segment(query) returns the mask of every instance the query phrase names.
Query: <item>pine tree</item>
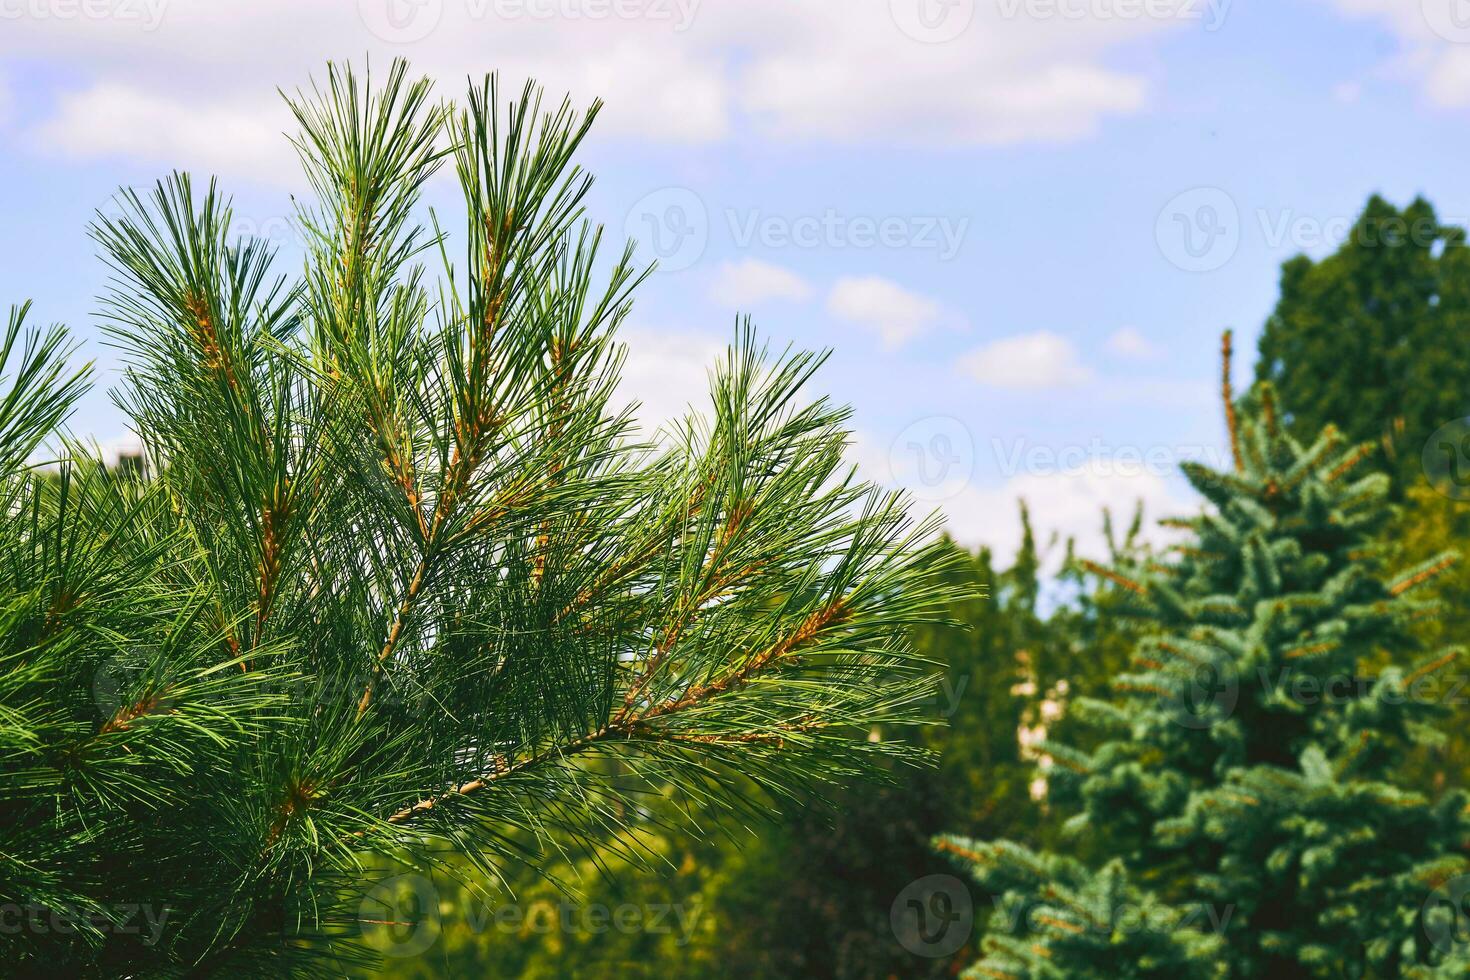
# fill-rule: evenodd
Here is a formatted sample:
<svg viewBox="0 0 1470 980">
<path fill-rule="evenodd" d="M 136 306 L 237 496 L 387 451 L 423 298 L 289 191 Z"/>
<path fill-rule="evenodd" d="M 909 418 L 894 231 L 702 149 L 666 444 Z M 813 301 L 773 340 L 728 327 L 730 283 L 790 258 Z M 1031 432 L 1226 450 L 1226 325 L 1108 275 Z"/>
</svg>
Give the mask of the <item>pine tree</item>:
<svg viewBox="0 0 1470 980">
<path fill-rule="evenodd" d="M 871 488 L 843 464 L 848 411 L 802 394 L 821 356 L 766 353 L 746 325 L 713 377 L 710 415 L 692 414 L 650 442 L 615 396 L 622 350 L 613 337 L 639 279 L 630 247 L 608 260 L 581 212 L 591 179 L 571 161 L 596 112 L 543 104 L 535 88 L 505 102 L 490 78 L 458 106 L 441 105 L 396 62 L 380 86 L 333 66 L 325 86 L 289 99 L 302 131 L 296 143 L 317 199 L 299 214 L 310 247 L 300 277 L 277 274 L 265 243 L 235 237 L 222 193 L 177 173 L 94 227 L 116 277 L 105 315 L 129 366 L 117 398 L 147 449 L 146 475 L 108 471 L 58 430 L 86 379 L 64 368 L 70 350 L 62 332 L 29 333 L 14 313 L 3 353 L 9 389 L 0 405 L 0 843 L 7 971 L 91 975 L 337 975 L 360 950 L 364 863 L 407 855 L 416 869 L 441 868 L 446 848 L 466 858 L 482 887 L 506 861 L 538 862 L 534 841 L 606 838 L 631 821 L 646 790 L 749 812 L 871 768 L 872 757 L 919 758 L 908 742 L 868 740 L 870 727 L 918 721 L 933 685 L 905 637 L 951 601 L 934 520 L 912 521 L 901 496 Z M 421 188 L 446 160 L 463 188 L 467 220 L 459 238 L 415 223 Z M 57 449 L 59 467 L 32 466 L 43 442 Z"/>
<path fill-rule="evenodd" d="M 1037 853 L 1011 843 L 942 838 L 936 844 L 999 895 L 984 958 L 968 974 L 977 977 L 1331 977 L 1462 976 L 1470 966 L 1463 899 L 1470 887 L 1470 797 L 1458 788 L 1433 798 L 1402 787 L 1398 765 L 1415 746 L 1436 737 L 1431 727 L 1453 685 L 1445 676 L 1458 651 L 1416 651 L 1413 622 L 1435 610 L 1417 594 L 1454 559 L 1446 553 L 1407 571 L 1386 568 L 1387 477 L 1358 474 L 1372 446 L 1349 446 L 1331 426 L 1306 447 L 1283 427 L 1270 386 L 1259 386 L 1237 404 L 1229 394 L 1227 334 L 1225 395 L 1235 468 L 1222 472 L 1190 464 L 1185 474 L 1210 506 L 1179 525 L 1190 534 L 1174 561 L 1098 569 L 1152 626 L 1108 700 L 1078 701 L 1072 709 L 1103 732 L 1095 747 L 1051 745 L 1053 804 L 1077 810 L 1067 826 L 1101 862 Z"/>
</svg>

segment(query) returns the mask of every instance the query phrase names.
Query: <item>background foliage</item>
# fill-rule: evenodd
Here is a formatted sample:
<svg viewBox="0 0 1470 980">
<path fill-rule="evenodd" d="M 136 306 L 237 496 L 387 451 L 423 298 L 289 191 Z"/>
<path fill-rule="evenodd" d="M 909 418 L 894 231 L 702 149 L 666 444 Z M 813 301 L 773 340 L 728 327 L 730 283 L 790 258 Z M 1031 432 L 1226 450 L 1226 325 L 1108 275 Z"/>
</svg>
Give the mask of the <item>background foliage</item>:
<svg viewBox="0 0 1470 980">
<path fill-rule="evenodd" d="M 1038 769 L 1018 736 L 1050 709 L 1048 736 L 1090 750 L 1098 736 L 1065 710 L 1074 699 L 1102 694 L 1148 628 L 1118 612 L 1130 597 L 1095 566 L 1068 558 L 1059 579 L 1043 568 L 1047 552 L 1054 570 L 1061 544 L 1039 545 L 1028 532 L 1022 550 L 1007 563 L 983 549 L 949 572 L 988 588 L 989 597 L 957 603 L 951 613 L 969 629 L 926 627 L 915 634 L 921 652 L 945 666 L 953 703 L 933 705 L 944 723 L 911 736 L 941 752 L 937 771 L 909 773 L 893 787 L 858 785 L 776 827 L 720 828 L 703 836 L 661 835 L 669 862 L 658 877 L 600 876 L 590 861 L 580 866 L 579 903 L 681 903 L 699 915 L 689 935 L 492 934 L 459 925 L 471 899 L 452 887 L 441 891 L 445 937 L 429 954 L 392 961 L 392 975 L 427 977 L 481 968 L 513 974 L 599 976 L 617 968 L 631 975 L 721 976 L 733 967 L 750 976 L 903 977 L 950 976 L 975 962 L 993 898 L 973 883 L 974 929 L 963 947 L 944 958 L 915 955 L 896 938 L 891 903 L 914 880 L 954 869 L 927 850 L 925 836 L 945 830 L 980 839 L 1007 838 L 1041 850 L 1062 844 L 1061 815 L 1029 794 Z M 1395 567 L 1415 568 L 1446 548 L 1470 544 L 1470 508 L 1429 486 L 1420 468 L 1420 452 L 1429 433 L 1470 410 L 1470 361 L 1459 355 L 1466 326 L 1467 259 L 1461 230 L 1439 225 L 1431 206 L 1419 200 L 1402 209 L 1374 197 L 1341 250 L 1320 260 L 1294 258 L 1283 267 L 1280 301 L 1262 336 L 1257 375 L 1276 384 L 1287 422 L 1298 434 L 1335 421 L 1349 441 L 1370 441 L 1376 448 L 1365 466 L 1391 472 L 1396 509 L 1377 537 Z M 1433 794 L 1467 784 L 1470 756 L 1463 734 L 1470 719 L 1470 692 L 1443 705 L 1449 739 L 1415 746 L 1404 763 L 1404 785 Z M 1423 586 L 1426 600 L 1439 600 L 1439 613 L 1414 622 L 1418 643 L 1429 650 L 1462 640 L 1470 626 L 1470 569 L 1461 563 Z M 1123 528 L 1107 564 L 1148 560 L 1135 537 Z M 1073 838 L 1065 846 L 1096 864 L 1106 851 L 1097 840 Z M 531 879 L 512 883 L 519 892 L 561 902 L 562 892 Z"/>
</svg>

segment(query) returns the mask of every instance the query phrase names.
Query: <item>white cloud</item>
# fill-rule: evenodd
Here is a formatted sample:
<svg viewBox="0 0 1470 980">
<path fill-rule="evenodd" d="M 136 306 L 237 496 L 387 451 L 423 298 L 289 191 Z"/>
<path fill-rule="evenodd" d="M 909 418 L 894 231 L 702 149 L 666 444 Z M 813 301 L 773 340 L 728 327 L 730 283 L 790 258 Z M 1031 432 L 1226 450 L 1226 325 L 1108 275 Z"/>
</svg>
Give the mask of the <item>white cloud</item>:
<svg viewBox="0 0 1470 980">
<path fill-rule="evenodd" d="M 1115 331 L 1107 340 L 1107 348 L 1112 352 L 1121 356 L 1134 359 L 1144 360 L 1158 357 L 1161 352 L 1158 347 L 1146 338 L 1136 327 L 1126 326 Z"/>
<path fill-rule="evenodd" d="M 1079 555 L 1105 558 L 1108 553 L 1102 525 L 1104 507 L 1111 511 L 1117 535 L 1123 533 L 1140 500 L 1144 508 L 1144 541 L 1159 546 L 1175 539 L 1172 533 L 1156 526 L 1160 518 L 1193 513 L 1199 506 L 1181 497 L 1164 475 L 1142 467 L 1118 467 L 1096 459 L 1080 467 L 1056 472 L 1020 474 L 997 486 L 967 488 L 941 506 L 947 517 L 949 533 L 967 546 L 989 545 L 1005 563 L 1015 554 L 1022 540 L 1017 501 L 1027 502 L 1039 545 L 1044 545 L 1056 534 L 1059 544 L 1047 556 L 1048 571 L 1057 571 L 1066 538 L 1074 538 Z"/>
<path fill-rule="evenodd" d="M 1140 502 L 1144 505 L 1143 541 L 1157 547 L 1177 540 L 1177 532 L 1156 526 L 1159 519 L 1196 513 L 1201 505 L 1175 476 L 1173 461 L 1164 462 L 1121 454 L 1091 456 L 1076 464 L 1013 470 L 1010 478 L 981 485 L 973 477 L 936 484 L 923 482 L 934 473 L 893 464 L 892 451 L 882 437 L 870 432 L 858 432 L 850 455 L 864 478 L 913 491 L 918 513 L 937 506 L 945 515 L 947 532 L 966 547 L 990 546 L 1003 566 L 1011 560 L 1021 543 L 1018 500 L 1027 503 L 1039 546 L 1045 547 L 1055 536 L 1057 544 L 1046 555 L 1047 572 L 1058 572 L 1067 538 L 1073 538 L 1080 555 L 1101 558 L 1108 556 L 1103 529 L 1103 508 L 1111 510 L 1116 534 L 1122 535 Z"/>
<path fill-rule="evenodd" d="M 1464 0 L 1324 0 L 1344 16 L 1379 20 L 1401 42 L 1402 50 L 1386 67 L 1390 73 L 1416 80 L 1431 103 L 1444 107 L 1459 108 L 1470 106 L 1470 24 L 1466 24 L 1461 9 Z"/>
<path fill-rule="evenodd" d="M 330 57 L 372 58 L 377 66 L 401 54 L 456 96 L 462 77 L 496 67 L 512 85 L 529 75 L 583 103 L 598 95 L 608 102 L 600 131 L 606 135 L 703 144 L 752 133 L 782 139 L 938 144 L 1000 144 L 1085 138 L 1110 116 L 1137 113 L 1147 104 L 1148 80 L 1106 65 L 1114 48 L 1181 23 L 1171 18 L 1048 18 L 1004 16 L 1003 5 L 976 4 L 973 19 L 943 44 L 926 43 L 887 0 L 852 0 L 839 6 L 766 0 L 720 3 L 679 0 L 595 4 L 581 0 L 480 0 L 464 3 L 375 0 L 318 5 L 282 0 L 223 5 L 212 0 L 139 0 L 134 17 L 51 16 L 10 19 L 0 37 L 0 56 L 22 57 L 54 66 L 54 77 L 79 80 L 40 125 L 43 142 L 75 154 L 125 154 L 148 161 L 172 162 L 166 155 L 229 161 L 228 147 L 243 142 L 249 153 L 233 162 L 241 177 L 258 163 L 258 137 L 278 109 L 275 86 L 299 86 Z"/>
<path fill-rule="evenodd" d="M 134 156 L 146 145 L 148 156 L 182 169 L 202 169 L 214 173 L 230 171 L 248 176 L 288 181 L 300 172 L 294 151 L 284 135 L 291 121 L 285 106 L 218 102 L 199 107 L 172 96 L 158 94 L 107 81 L 82 91 L 64 94 L 58 101 L 56 114 L 32 133 L 41 146 L 74 157 L 121 155 Z"/>
<path fill-rule="evenodd" d="M 946 315 L 938 303 L 907 290 L 890 280 L 874 277 L 842 277 L 833 286 L 827 300 L 827 310 L 835 317 L 861 326 L 877 335 L 886 350 L 896 349 L 941 321 Z"/>
<path fill-rule="evenodd" d="M 1442 48 L 1433 59 L 1432 67 L 1426 72 L 1424 84 L 1426 94 L 1433 103 L 1448 108 L 1461 108 L 1470 107 L 1470 52 L 1464 45 Z"/>
<path fill-rule="evenodd" d="M 628 349 L 618 393 L 626 403 L 638 400 L 640 407 L 635 414 L 643 433 L 650 434 L 670 420 L 683 417 L 691 406 L 702 413 L 708 411 L 710 373 L 727 350 L 726 342 L 705 334 L 637 326 L 621 328 L 617 337 Z"/>
<path fill-rule="evenodd" d="M 1106 66 L 1110 48 L 1170 28 L 1170 18 L 1028 16 L 1014 4 L 971 2 L 932 4 L 924 0 L 847 0 L 838 12 L 833 5 L 763 0 L 740 5 L 745 18 L 767 26 L 755 55 L 739 79 L 739 103 L 766 132 L 792 138 L 947 144 L 1002 144 L 1076 139 L 1093 133 L 1107 116 L 1139 112 L 1147 102 L 1148 81 L 1141 75 Z"/>
<path fill-rule="evenodd" d="M 1047 330 L 1000 339 L 961 356 L 959 369 L 982 384 L 1009 389 L 1044 389 L 1065 387 L 1085 383 L 1092 378 L 1092 371 L 1081 363 L 1075 346 L 1067 339 Z"/>
<path fill-rule="evenodd" d="M 323 76 L 327 59 L 350 59 L 360 71 L 367 57 L 380 72 L 392 57 L 407 57 L 414 72 L 434 78 L 441 96 L 461 99 L 466 75 L 478 80 L 490 69 L 501 73 L 504 94 L 515 94 L 525 78 L 535 77 L 554 99 L 566 91 L 580 107 L 599 97 L 606 101 L 598 127 L 600 133 L 673 142 L 709 142 L 729 136 L 728 70 L 718 56 L 682 41 L 678 20 L 569 18 L 553 22 L 530 11 L 547 9 L 549 0 L 528 0 L 520 4 L 487 0 L 462 4 L 376 0 L 307 6 L 291 0 L 256 0 L 250 4 L 229 5 L 197 0 L 167 0 L 155 30 L 127 18 L 21 19 L 8 22 L 0 40 L 0 57 L 14 53 L 67 65 L 70 76 L 90 81 L 79 90 L 61 91 L 54 111 L 34 135 L 44 144 L 81 155 L 123 154 L 143 161 L 173 163 L 180 145 L 188 145 L 187 159 L 208 161 L 226 156 L 215 144 L 235 142 L 230 132 L 240 125 L 252 147 L 262 119 L 275 119 L 282 110 L 277 86 L 289 92 Z M 99 109 L 85 111 L 105 94 L 130 113 L 145 113 L 146 127 L 119 127 Z M 394 43 L 392 23 L 381 15 L 396 4 L 398 15 L 431 28 L 411 43 Z M 226 176 L 282 178 L 280 171 L 258 174 L 251 155 L 225 171 Z M 294 164 L 294 156 L 282 133 L 296 127 L 272 124 L 270 132 Z M 678 3 L 659 5 L 677 15 Z"/>
<path fill-rule="evenodd" d="M 769 300 L 803 301 L 812 295 L 812 288 L 808 282 L 790 270 L 755 259 L 745 259 L 738 262 L 723 262 L 717 271 L 711 289 L 711 297 L 720 305 L 745 310 Z"/>
</svg>

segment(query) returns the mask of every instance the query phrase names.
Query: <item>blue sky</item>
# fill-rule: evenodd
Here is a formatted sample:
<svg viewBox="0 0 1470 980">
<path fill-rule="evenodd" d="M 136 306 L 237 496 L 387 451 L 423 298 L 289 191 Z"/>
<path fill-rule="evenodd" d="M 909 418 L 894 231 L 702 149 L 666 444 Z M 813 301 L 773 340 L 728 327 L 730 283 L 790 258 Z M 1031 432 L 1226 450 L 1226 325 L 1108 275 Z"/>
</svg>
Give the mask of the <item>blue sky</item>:
<svg viewBox="0 0 1470 980">
<path fill-rule="evenodd" d="M 1026 496 L 1042 527 L 1094 541 L 1100 507 L 1142 498 L 1155 516 L 1191 503 L 1173 470 L 1180 457 L 1219 456 L 1218 333 L 1236 329 L 1243 380 L 1285 257 L 1329 252 L 1372 191 L 1401 204 L 1422 193 L 1450 220 L 1470 218 L 1463 164 L 1470 146 L 1470 10 L 1465 0 L 476 0 L 186 2 L 182 0 L 0 0 L 0 214 L 0 297 L 35 300 L 37 319 L 71 324 L 107 374 L 116 362 L 98 340 L 95 297 L 106 284 L 84 226 L 120 184 L 144 185 L 174 166 L 218 175 L 235 197 L 238 228 L 278 239 L 285 270 L 299 261 L 288 219 L 297 179 L 275 88 L 300 86 L 329 59 L 405 56 L 455 98 L 466 74 L 494 69 L 609 104 L 583 160 L 598 175 L 590 210 L 616 238 L 633 232 L 666 266 L 645 285 L 629 327 L 630 390 L 655 418 L 700 395 L 706 366 L 730 335 L 737 311 L 750 313 L 772 343 L 835 349 L 820 385 L 856 408 L 854 457 L 873 478 L 906 485 L 947 512 L 963 540 L 1014 547 L 1016 496 Z M 112 444 L 126 429 L 101 389 L 83 404 L 74 428 Z M 440 180 L 428 195 L 442 215 L 454 216 L 455 189 Z"/>
</svg>

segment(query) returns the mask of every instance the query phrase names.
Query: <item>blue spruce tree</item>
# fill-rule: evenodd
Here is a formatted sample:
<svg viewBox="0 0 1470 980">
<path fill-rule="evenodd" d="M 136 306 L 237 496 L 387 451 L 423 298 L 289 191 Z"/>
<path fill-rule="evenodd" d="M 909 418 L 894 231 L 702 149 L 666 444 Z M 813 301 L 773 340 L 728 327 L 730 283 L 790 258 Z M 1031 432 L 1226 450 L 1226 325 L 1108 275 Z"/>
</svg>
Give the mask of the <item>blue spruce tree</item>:
<svg viewBox="0 0 1470 980">
<path fill-rule="evenodd" d="M 1036 853 L 1014 844 L 945 837 L 936 842 L 997 899 L 981 959 L 966 976 L 1004 978 L 1153 977 L 1458 977 L 1470 974 L 1470 797 L 1458 788 L 1433 797 L 1404 786 L 1396 773 L 1409 754 L 1443 736 L 1432 726 L 1458 688 L 1451 675 L 1458 651 L 1418 650 L 1410 624 L 1435 612 L 1422 587 L 1456 561 L 1450 552 L 1408 570 L 1390 569 L 1383 529 L 1391 511 L 1386 476 L 1361 473 L 1372 447 L 1348 445 L 1331 425 L 1305 446 L 1282 425 L 1271 386 L 1259 385 L 1237 404 L 1230 392 L 1227 333 L 1224 389 L 1234 466 L 1223 472 L 1190 463 L 1184 473 L 1210 506 L 1176 525 L 1189 533 L 1175 561 L 1092 570 L 1112 582 L 1153 625 L 1108 701 L 1079 701 L 1070 708 L 1098 728 L 1092 747 L 1051 745 L 1051 805 L 1077 809 L 1068 824 L 1083 858 Z"/>
</svg>

